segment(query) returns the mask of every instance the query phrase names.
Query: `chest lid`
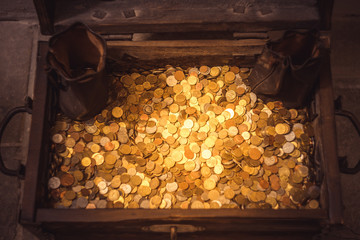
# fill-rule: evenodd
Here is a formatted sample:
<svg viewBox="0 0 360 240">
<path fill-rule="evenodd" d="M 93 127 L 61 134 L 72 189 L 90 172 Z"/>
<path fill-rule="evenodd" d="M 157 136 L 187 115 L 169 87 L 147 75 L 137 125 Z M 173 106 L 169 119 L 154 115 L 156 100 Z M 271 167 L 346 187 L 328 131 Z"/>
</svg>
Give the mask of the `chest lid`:
<svg viewBox="0 0 360 240">
<path fill-rule="evenodd" d="M 61 29 L 77 21 L 83 22 L 99 33 L 106 34 L 141 33 L 197 32 L 238 32 L 242 33 L 253 32 L 263 32 L 273 30 L 282 30 L 292 28 L 313 28 L 328 29 L 330 25 L 330 20 L 332 5 L 332 1 L 320 0 L 205 0 L 192 1 L 188 0 L 116 0 L 112 1 L 84 0 L 33 0 L 38 13 L 42 34 L 54 34 L 54 29 Z"/>
</svg>

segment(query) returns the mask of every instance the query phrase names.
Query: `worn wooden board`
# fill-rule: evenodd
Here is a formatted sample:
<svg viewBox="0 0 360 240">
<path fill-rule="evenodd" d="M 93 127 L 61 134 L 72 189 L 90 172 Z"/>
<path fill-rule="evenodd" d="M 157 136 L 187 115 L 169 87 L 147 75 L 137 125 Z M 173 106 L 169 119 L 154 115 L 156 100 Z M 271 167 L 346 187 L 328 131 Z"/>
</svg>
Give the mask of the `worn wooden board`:
<svg viewBox="0 0 360 240">
<path fill-rule="evenodd" d="M 186 40 L 164 41 L 108 41 L 107 43 L 109 48 L 108 55 L 111 60 L 115 60 L 120 66 L 130 68 L 136 66 L 143 68 L 163 67 L 168 64 L 176 66 L 182 66 L 187 67 L 205 65 L 237 65 L 248 66 L 255 63 L 255 56 L 261 53 L 266 40 L 262 39 L 246 39 L 242 40 Z"/>
<path fill-rule="evenodd" d="M 77 236 L 85 237 L 88 239 L 96 239 L 100 237 L 99 232 L 108 239 L 117 239 L 120 237 L 127 238 L 132 236 L 138 239 L 152 238 L 161 239 L 165 239 L 169 237 L 169 233 L 163 232 L 162 233 L 149 231 L 149 229 L 157 229 L 151 226 L 167 226 L 186 225 L 197 231 L 191 232 L 181 233 L 181 227 L 179 227 L 179 237 L 186 239 L 226 239 L 241 236 L 247 239 L 288 239 L 283 237 L 303 236 L 298 239 L 305 239 L 304 234 L 309 238 L 321 229 L 322 224 L 324 224 L 327 216 L 325 210 L 306 210 L 302 211 L 294 210 L 267 210 L 263 209 L 243 210 L 238 209 L 186 210 L 177 209 L 165 210 L 128 209 L 66 210 L 59 210 L 39 209 L 37 220 L 43 224 L 44 228 L 51 232 L 57 232 L 57 236 L 61 239 L 71 239 Z"/>
<path fill-rule="evenodd" d="M 319 14 L 316 0 L 294 0 L 290 1 L 282 0 L 273 0 L 269 1 L 261 0 L 245 0 L 241 1 L 231 0 L 227 1 L 223 0 L 219 1 L 212 0 L 190 1 L 173 0 L 165 1 L 127 0 L 120 1 L 70 0 L 56 1 L 55 21 L 57 25 L 58 29 L 68 25 L 76 21 L 82 21 L 90 26 L 95 30 L 102 33 L 110 33 L 114 34 L 118 33 L 141 32 L 173 32 L 196 31 L 226 31 L 245 32 L 264 31 L 276 29 L 299 28 L 309 28 L 316 27 L 319 22 Z"/>
<path fill-rule="evenodd" d="M 230 219 L 241 219 L 246 221 L 251 219 L 296 220 L 312 219 L 317 220 L 326 219 L 326 211 L 321 209 L 311 210 L 303 210 L 285 209 L 281 210 L 265 209 L 249 209 L 245 210 L 237 209 L 214 209 L 210 210 L 206 209 L 196 210 L 185 210 L 179 209 L 163 210 L 159 209 L 155 210 L 145 209 L 98 209 L 94 210 L 76 209 L 48 209 L 40 208 L 38 210 L 36 220 L 40 222 L 115 222 L 136 220 L 140 220 L 144 221 L 148 220 L 152 221 L 159 220 L 175 220 L 198 219 L 202 218 L 211 219 L 219 219 L 223 218 Z"/>
<path fill-rule="evenodd" d="M 43 189 L 47 186 L 45 178 L 48 176 L 44 170 L 47 166 L 48 159 L 46 159 L 48 149 L 47 130 L 44 126 L 48 124 L 47 122 L 49 89 L 45 70 L 46 64 L 47 42 L 39 42 L 38 55 L 38 60 L 34 92 L 32 118 L 29 144 L 28 157 L 26 166 L 25 183 L 23 198 L 22 202 L 21 219 L 21 223 L 30 223 L 34 222 L 36 211 L 40 201 L 44 201 L 44 193 Z"/>
</svg>

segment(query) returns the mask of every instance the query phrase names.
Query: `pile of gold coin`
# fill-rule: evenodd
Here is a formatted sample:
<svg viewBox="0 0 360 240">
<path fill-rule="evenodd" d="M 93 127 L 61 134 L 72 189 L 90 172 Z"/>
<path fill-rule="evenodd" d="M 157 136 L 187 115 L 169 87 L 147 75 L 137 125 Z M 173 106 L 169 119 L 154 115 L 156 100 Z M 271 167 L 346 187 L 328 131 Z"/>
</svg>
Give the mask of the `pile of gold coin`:
<svg viewBox="0 0 360 240">
<path fill-rule="evenodd" d="M 94 118 L 85 122 L 73 121 L 59 114 L 51 133 L 53 159 L 51 175 L 48 182 L 49 195 L 55 208 L 139 208 L 162 209 L 179 208 L 183 209 L 216 208 L 318 208 L 319 189 L 312 180 L 313 169 L 309 167 L 313 141 L 313 130 L 305 109 L 285 109 L 280 102 L 271 102 L 265 103 L 254 94 L 246 84 L 251 69 L 225 66 L 184 68 L 167 66 L 163 68 L 147 71 L 135 70 L 131 73 L 116 74 L 113 79 L 113 88 L 117 95 L 110 105 Z"/>
</svg>

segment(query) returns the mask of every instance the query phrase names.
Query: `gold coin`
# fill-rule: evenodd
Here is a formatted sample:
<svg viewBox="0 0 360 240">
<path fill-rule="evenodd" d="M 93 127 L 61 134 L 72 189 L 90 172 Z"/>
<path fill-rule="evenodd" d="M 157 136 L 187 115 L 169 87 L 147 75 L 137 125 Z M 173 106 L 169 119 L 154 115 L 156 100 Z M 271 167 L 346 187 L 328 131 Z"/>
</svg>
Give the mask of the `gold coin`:
<svg viewBox="0 0 360 240">
<path fill-rule="evenodd" d="M 127 155 L 131 153 L 131 148 L 130 146 L 126 144 L 121 144 L 123 145 L 120 145 L 119 149 L 120 153 Z"/>
<path fill-rule="evenodd" d="M 199 70 L 201 74 L 206 75 L 208 75 L 210 72 L 210 68 L 207 66 L 201 66 Z"/>
<path fill-rule="evenodd" d="M 194 122 L 190 119 L 186 119 L 184 122 L 184 127 L 190 129 L 194 126 Z"/>
<path fill-rule="evenodd" d="M 111 181 L 111 187 L 114 188 L 119 188 L 121 183 L 120 176 L 118 175 L 114 177 Z"/>
<path fill-rule="evenodd" d="M 162 200 L 160 196 L 156 195 L 154 196 L 150 199 L 151 205 L 152 203 L 155 207 L 159 207 L 159 206 Z"/>
<path fill-rule="evenodd" d="M 216 189 L 212 189 L 214 190 L 210 190 L 208 194 L 209 199 L 212 200 L 218 200 L 220 196 L 219 190 L 218 192 Z"/>
<path fill-rule="evenodd" d="M 173 158 L 169 157 L 168 157 L 164 159 L 164 163 L 165 165 L 168 169 L 172 168 L 175 164 L 175 162 Z"/>
<path fill-rule="evenodd" d="M 98 144 L 95 143 L 91 145 L 90 150 L 94 153 L 95 153 L 99 152 L 101 148 Z"/>
<path fill-rule="evenodd" d="M 212 155 L 212 154 L 210 150 L 204 150 L 204 152 L 203 150 L 201 154 L 202 158 L 207 159 L 209 159 Z"/>
<path fill-rule="evenodd" d="M 216 187 L 216 183 L 214 179 L 210 178 L 208 178 L 204 180 L 204 188 L 207 190 L 211 190 L 215 188 Z"/>
<path fill-rule="evenodd" d="M 225 167 L 221 164 L 216 164 L 214 167 L 214 173 L 219 175 L 223 172 L 224 168 Z"/>
<path fill-rule="evenodd" d="M 105 157 L 105 162 L 110 165 L 116 164 L 115 163 L 117 159 L 116 156 L 111 154 L 107 154 Z"/>
<path fill-rule="evenodd" d="M 112 109 L 112 113 L 113 117 L 118 118 L 119 118 L 123 115 L 123 111 L 122 108 L 118 107 L 116 107 Z"/>
<path fill-rule="evenodd" d="M 215 200 L 216 201 L 212 201 L 210 204 L 210 208 L 212 209 L 216 209 L 221 208 L 221 203 L 219 201 Z"/>
<path fill-rule="evenodd" d="M 184 168 L 186 171 L 190 171 L 194 170 L 196 165 L 194 161 L 190 160 L 189 160 L 184 164 Z"/>
<path fill-rule="evenodd" d="M 156 178 L 151 179 L 150 184 L 150 188 L 153 189 L 157 189 L 158 188 L 160 183 L 159 179 L 155 177 Z"/>
<path fill-rule="evenodd" d="M 230 66 L 230 71 L 236 74 L 240 72 L 240 69 L 236 66 L 232 66 L 231 68 Z"/>
<path fill-rule="evenodd" d="M 209 167 L 205 166 L 204 166 L 201 168 L 201 172 L 202 176 L 207 178 L 211 176 L 211 169 Z"/>
<path fill-rule="evenodd" d="M 75 199 L 76 195 L 76 193 L 75 192 L 70 190 L 71 191 L 66 191 L 64 195 L 64 196 L 67 200 L 71 200 L 70 201 Z"/>
<path fill-rule="evenodd" d="M 184 190 L 188 189 L 189 185 L 187 182 L 180 182 L 179 184 L 179 188 L 183 190 Z"/>
<path fill-rule="evenodd" d="M 211 168 L 214 167 L 216 167 L 214 166 L 218 163 L 217 162 L 216 158 L 212 157 L 206 160 L 206 165 Z"/>
<path fill-rule="evenodd" d="M 172 124 L 168 124 L 167 127 L 168 132 L 171 134 L 175 134 L 177 131 L 177 127 L 176 126 Z"/>
<path fill-rule="evenodd" d="M 235 74 L 232 72 L 227 72 L 225 75 L 225 81 L 228 82 L 233 82 L 235 79 Z"/>
<path fill-rule="evenodd" d="M 276 125 L 275 128 L 275 132 L 278 134 L 287 134 L 289 132 L 290 128 L 287 124 L 282 124 L 280 123 Z"/>
<path fill-rule="evenodd" d="M 211 136 L 207 138 L 204 142 L 204 143 L 207 147 L 211 148 L 215 146 L 215 143 L 217 139 L 215 136 Z M 210 153 L 211 155 L 211 152 Z"/>
<path fill-rule="evenodd" d="M 147 90 L 150 90 L 151 88 L 152 87 L 150 82 L 144 82 L 143 84 L 143 88 Z"/>
<path fill-rule="evenodd" d="M 84 176 L 82 172 L 78 170 L 77 170 L 73 172 L 73 175 L 76 180 L 81 181 L 82 181 Z"/>
<path fill-rule="evenodd" d="M 185 77 L 184 73 L 182 72 L 184 71 L 176 71 L 174 74 L 175 79 L 178 81 L 182 81 Z"/>
<path fill-rule="evenodd" d="M 83 159 L 82 157 L 81 164 L 85 167 L 86 167 L 90 166 L 91 162 L 91 159 L 88 157 L 84 157 Z"/>
<path fill-rule="evenodd" d="M 166 190 L 169 192 L 175 192 L 178 188 L 178 184 L 175 182 L 171 182 L 173 183 L 167 183 L 166 186 Z"/>
<path fill-rule="evenodd" d="M 224 194 L 225 198 L 229 199 L 233 199 L 235 195 L 235 193 L 231 188 L 227 188 L 224 192 Z"/>
<path fill-rule="evenodd" d="M 182 128 L 180 131 L 180 136 L 184 138 L 186 138 L 190 135 L 191 131 L 187 128 Z"/>
<path fill-rule="evenodd" d="M 132 176 L 130 180 L 131 183 L 135 186 L 137 186 L 141 184 L 142 182 L 142 180 L 140 176 L 136 175 L 134 176 Z"/>
<path fill-rule="evenodd" d="M 189 76 L 188 79 L 187 78 L 189 84 L 192 85 L 196 85 L 198 81 L 198 78 L 195 76 Z"/>
<path fill-rule="evenodd" d="M 220 70 L 219 67 L 212 67 L 210 70 L 210 75 L 214 77 L 218 76 L 220 74 Z"/>
<path fill-rule="evenodd" d="M 67 138 L 65 141 L 65 146 L 69 148 L 71 148 L 75 146 L 75 143 L 76 145 L 75 139 L 71 138 Z"/>
<path fill-rule="evenodd" d="M 140 195 L 144 197 L 150 194 L 151 192 L 151 188 L 147 186 L 142 185 L 140 186 L 139 186 L 137 191 Z"/>
<path fill-rule="evenodd" d="M 308 204 L 311 209 L 315 209 L 319 208 L 319 202 L 316 200 L 310 200 L 309 204 Z"/>
<path fill-rule="evenodd" d="M 192 202 L 191 207 L 191 209 L 203 209 L 204 208 L 204 204 L 200 201 L 196 200 L 197 201 Z"/>
<path fill-rule="evenodd" d="M 166 82 L 168 86 L 172 87 L 176 85 L 177 83 L 177 82 L 176 78 L 172 75 L 168 77 L 167 76 Z"/>
<path fill-rule="evenodd" d="M 174 150 L 171 155 L 175 162 L 178 162 L 182 160 L 183 159 L 183 155 L 180 151 Z"/>
<path fill-rule="evenodd" d="M 238 133 L 238 128 L 234 126 L 232 126 L 228 129 L 228 133 L 230 137 L 233 137 L 237 135 Z"/>
<path fill-rule="evenodd" d="M 261 155 L 262 155 L 260 151 L 256 148 L 250 148 L 249 151 L 249 155 L 251 159 L 256 160 L 260 159 Z"/>
<path fill-rule="evenodd" d="M 183 86 L 179 84 L 178 84 L 173 87 L 173 91 L 177 94 L 181 93 L 183 90 Z"/>
<path fill-rule="evenodd" d="M 96 163 L 96 165 L 100 165 L 103 164 L 104 160 L 104 156 L 99 153 L 94 153 L 92 156 L 93 160 L 94 159 Z"/>
<path fill-rule="evenodd" d="M 111 189 L 108 193 L 108 197 L 109 201 L 115 201 L 119 199 L 120 195 L 119 191 L 114 189 L 112 191 Z"/>
</svg>

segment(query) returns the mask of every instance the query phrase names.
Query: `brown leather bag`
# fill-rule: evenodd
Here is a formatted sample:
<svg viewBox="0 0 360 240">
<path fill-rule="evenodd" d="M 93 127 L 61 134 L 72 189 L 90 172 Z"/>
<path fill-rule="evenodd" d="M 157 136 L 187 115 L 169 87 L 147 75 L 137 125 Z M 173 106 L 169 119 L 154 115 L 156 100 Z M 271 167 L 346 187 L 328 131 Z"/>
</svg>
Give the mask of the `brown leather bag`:
<svg viewBox="0 0 360 240">
<path fill-rule="evenodd" d="M 249 77 L 249 84 L 254 92 L 266 101 L 273 100 L 281 100 L 286 107 L 292 108 L 303 107 L 309 102 L 314 87 L 317 82 L 320 64 L 318 31 L 313 30 L 305 32 L 287 31 L 279 41 L 267 43 L 255 66 Z"/>
<path fill-rule="evenodd" d="M 75 23 L 66 30 L 53 36 L 49 42 L 49 51 L 47 56 L 47 60 L 50 70 L 48 75 L 51 82 L 55 85 L 58 95 L 59 106 L 63 113 L 74 120 L 87 120 L 99 113 L 105 107 L 108 97 L 108 85 L 104 78 L 106 55 L 106 42 L 102 37 L 95 33 L 82 23 Z"/>
</svg>

